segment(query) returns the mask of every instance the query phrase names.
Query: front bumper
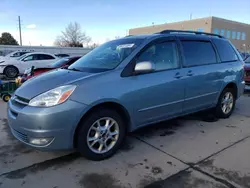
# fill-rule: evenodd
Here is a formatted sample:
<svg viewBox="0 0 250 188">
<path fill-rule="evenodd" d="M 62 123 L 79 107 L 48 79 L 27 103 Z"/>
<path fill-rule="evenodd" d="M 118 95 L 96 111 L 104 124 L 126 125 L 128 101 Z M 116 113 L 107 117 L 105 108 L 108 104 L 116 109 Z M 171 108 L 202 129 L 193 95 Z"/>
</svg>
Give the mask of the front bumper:
<svg viewBox="0 0 250 188">
<path fill-rule="evenodd" d="M 85 111 L 87 106 L 81 103 L 69 100 L 62 104 L 53 107 L 45 108 L 32 107 L 22 104 L 18 103 L 12 99 L 8 103 L 8 122 L 12 132 L 15 137 L 22 142 L 37 149 L 42 150 L 54 150 L 73 149 L 73 141 L 75 129 Z M 42 145 L 34 145 L 29 142 L 30 138 L 51 138 L 51 140 L 48 144 Z"/>
<path fill-rule="evenodd" d="M 1 65 L 0 66 L 0 74 L 3 74 L 4 70 L 4 68 L 7 66 Z"/>
</svg>

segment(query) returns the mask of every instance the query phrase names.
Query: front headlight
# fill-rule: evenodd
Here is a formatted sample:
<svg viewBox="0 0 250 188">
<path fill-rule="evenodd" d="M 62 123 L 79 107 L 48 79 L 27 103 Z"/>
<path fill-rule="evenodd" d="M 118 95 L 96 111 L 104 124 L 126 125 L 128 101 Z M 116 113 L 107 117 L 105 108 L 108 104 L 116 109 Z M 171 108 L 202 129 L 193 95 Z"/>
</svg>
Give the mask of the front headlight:
<svg viewBox="0 0 250 188">
<path fill-rule="evenodd" d="M 74 85 L 64 85 L 66 86 L 61 86 L 54 89 L 48 91 L 44 93 L 39 95 L 31 100 L 30 99 L 29 106 L 40 107 L 49 107 L 54 106 L 60 104 L 64 102 L 68 99 L 75 89 L 77 87 Z"/>
<path fill-rule="evenodd" d="M 6 62 L 4 61 L 0 61 L 0 64 Z"/>
</svg>

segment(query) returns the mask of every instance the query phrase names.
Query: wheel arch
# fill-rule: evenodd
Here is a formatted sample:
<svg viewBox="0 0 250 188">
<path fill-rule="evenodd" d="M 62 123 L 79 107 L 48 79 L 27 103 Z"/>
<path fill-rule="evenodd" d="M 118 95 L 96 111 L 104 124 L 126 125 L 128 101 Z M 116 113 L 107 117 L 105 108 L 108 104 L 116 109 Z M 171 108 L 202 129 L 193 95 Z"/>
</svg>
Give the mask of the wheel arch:
<svg viewBox="0 0 250 188">
<path fill-rule="evenodd" d="M 237 84 L 233 82 L 228 82 L 230 83 L 227 83 L 223 90 L 226 88 L 229 88 L 233 90 L 234 92 L 234 94 L 237 100 L 238 96 L 238 89 Z"/>
<path fill-rule="evenodd" d="M 73 141 L 73 147 L 76 148 L 77 146 L 77 137 L 78 135 L 81 122 L 92 113 L 98 109 L 103 108 L 107 108 L 116 110 L 121 116 L 125 122 L 126 126 L 126 130 L 129 131 L 131 126 L 131 119 L 130 115 L 128 111 L 124 106 L 117 102 L 111 101 L 107 101 L 105 102 L 101 102 L 92 106 L 81 118 L 79 122 L 74 130 Z"/>
</svg>

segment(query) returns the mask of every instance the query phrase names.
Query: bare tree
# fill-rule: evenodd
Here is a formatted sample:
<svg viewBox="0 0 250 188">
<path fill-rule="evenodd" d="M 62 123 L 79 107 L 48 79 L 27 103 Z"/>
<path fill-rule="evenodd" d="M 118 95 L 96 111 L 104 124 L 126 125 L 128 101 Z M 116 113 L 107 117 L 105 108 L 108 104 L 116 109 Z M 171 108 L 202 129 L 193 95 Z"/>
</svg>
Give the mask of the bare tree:
<svg viewBox="0 0 250 188">
<path fill-rule="evenodd" d="M 83 47 L 83 45 L 87 45 L 90 43 L 91 39 L 90 37 L 86 35 L 86 33 L 81 30 L 81 27 L 79 23 L 75 22 L 74 23 L 70 23 L 65 29 L 65 30 L 64 32 L 63 30 L 61 35 L 57 37 L 54 44 L 57 46 L 68 47 Z"/>
</svg>

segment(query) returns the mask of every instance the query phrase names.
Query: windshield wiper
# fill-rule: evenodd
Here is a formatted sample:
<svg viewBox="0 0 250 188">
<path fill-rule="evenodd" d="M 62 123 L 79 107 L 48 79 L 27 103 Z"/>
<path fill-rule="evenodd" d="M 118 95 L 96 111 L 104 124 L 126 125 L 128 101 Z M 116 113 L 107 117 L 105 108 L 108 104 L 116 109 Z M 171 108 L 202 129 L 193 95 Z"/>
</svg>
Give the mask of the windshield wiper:
<svg viewBox="0 0 250 188">
<path fill-rule="evenodd" d="M 72 68 L 71 69 L 67 68 L 67 70 L 69 70 L 81 72 L 81 70 L 80 69 Z"/>
</svg>

